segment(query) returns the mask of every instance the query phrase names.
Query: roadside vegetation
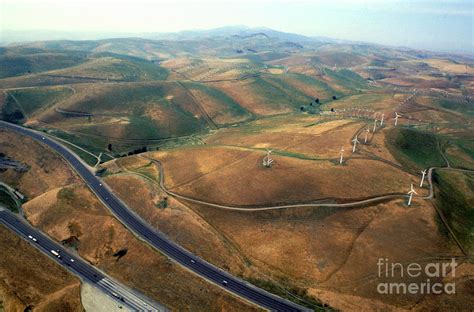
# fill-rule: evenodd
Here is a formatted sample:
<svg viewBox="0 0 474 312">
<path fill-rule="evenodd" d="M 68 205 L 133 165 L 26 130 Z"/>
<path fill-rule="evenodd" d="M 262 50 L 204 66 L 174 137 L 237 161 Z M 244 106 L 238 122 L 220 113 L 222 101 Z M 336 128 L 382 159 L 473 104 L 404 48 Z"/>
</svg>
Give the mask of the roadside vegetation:
<svg viewBox="0 0 474 312">
<path fill-rule="evenodd" d="M 19 208 L 16 202 L 6 190 L 4 190 L 0 185 L 0 206 L 3 206 L 13 212 L 17 213 L 19 212 Z"/>
</svg>

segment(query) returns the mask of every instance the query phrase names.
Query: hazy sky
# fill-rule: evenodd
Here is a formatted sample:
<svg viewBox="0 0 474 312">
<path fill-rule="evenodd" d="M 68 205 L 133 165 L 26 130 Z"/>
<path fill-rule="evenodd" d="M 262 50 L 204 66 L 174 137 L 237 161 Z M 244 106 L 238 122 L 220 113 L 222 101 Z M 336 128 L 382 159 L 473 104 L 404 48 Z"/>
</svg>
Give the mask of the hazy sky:
<svg viewBox="0 0 474 312">
<path fill-rule="evenodd" d="M 426 49 L 474 51 L 473 35 L 474 23 L 474 0 L 451 0 L 439 1 L 417 0 L 344 0 L 299 1 L 281 0 L 274 1 L 256 0 L 225 1 L 209 0 L 188 1 L 182 0 L 167 1 L 151 0 L 84 0 L 1 0 L 0 26 L 2 31 L 13 30 L 21 31 L 30 30 L 132 32 L 170 32 L 191 29 L 206 29 L 230 25 L 264 26 L 283 31 L 292 32 L 308 35 L 315 35 Z"/>
</svg>

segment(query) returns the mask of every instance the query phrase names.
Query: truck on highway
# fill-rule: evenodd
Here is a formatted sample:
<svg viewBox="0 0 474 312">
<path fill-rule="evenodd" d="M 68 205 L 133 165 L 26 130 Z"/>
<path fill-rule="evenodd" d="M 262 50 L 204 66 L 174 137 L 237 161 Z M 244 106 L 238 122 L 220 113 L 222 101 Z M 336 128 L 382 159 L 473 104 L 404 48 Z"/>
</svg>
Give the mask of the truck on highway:
<svg viewBox="0 0 474 312">
<path fill-rule="evenodd" d="M 52 250 L 51 249 L 51 253 L 58 258 L 61 258 L 61 256 L 58 251 Z"/>
</svg>

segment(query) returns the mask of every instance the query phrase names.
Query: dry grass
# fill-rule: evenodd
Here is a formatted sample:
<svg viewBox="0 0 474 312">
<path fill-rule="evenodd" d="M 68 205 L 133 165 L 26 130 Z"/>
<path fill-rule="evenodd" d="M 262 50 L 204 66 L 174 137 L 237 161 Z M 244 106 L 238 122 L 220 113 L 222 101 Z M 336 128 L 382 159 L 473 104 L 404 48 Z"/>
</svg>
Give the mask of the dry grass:
<svg viewBox="0 0 474 312">
<path fill-rule="evenodd" d="M 268 148 L 296 153 L 300 153 L 310 157 L 329 158 L 337 158 L 342 145 L 348 152 L 350 148 L 350 142 L 357 130 L 364 125 L 363 122 L 347 120 L 336 120 L 313 125 L 321 119 L 315 116 L 301 115 L 297 115 L 293 117 L 278 117 L 265 119 L 253 122 L 247 126 L 234 129 L 227 129 L 216 132 L 206 138 L 206 143 L 214 145 L 227 145 L 251 148 Z"/>
<path fill-rule="evenodd" d="M 0 144 L 2 148 L 1 152 L 13 159 L 28 165 L 31 168 L 25 173 L 19 173 L 13 170 L 8 170 L 4 172 L 0 172 L 0 178 L 7 183 L 15 187 L 19 188 L 21 192 L 25 194 L 30 198 L 36 197 L 48 191 L 69 184 L 76 183 L 80 180 L 64 162 L 61 157 L 51 151 L 44 146 L 27 137 L 1 129 L 0 132 Z"/>
<path fill-rule="evenodd" d="M 113 277 L 131 287 L 139 290 L 154 299 L 175 310 L 181 310 L 185 309 L 215 311 L 227 308 L 243 310 L 250 310 L 255 309 L 216 287 L 204 281 L 175 264 L 137 239 L 114 218 L 109 213 L 89 190 L 85 186 L 76 185 L 40 196 L 30 201 L 24 205 L 24 210 L 27 217 L 33 224 L 59 241 L 75 236 L 79 240 L 78 251 L 81 256 Z M 122 249 L 128 249 L 127 255 L 118 260 L 112 255 Z"/>
<path fill-rule="evenodd" d="M 0 302 L 6 311 L 26 311 L 28 307 L 38 311 L 83 311 L 80 296 L 80 282 L 78 279 L 37 250 L 18 237 L 5 227 L 0 226 L 0 248 L 2 252 L 0 259 Z"/>
<path fill-rule="evenodd" d="M 424 59 L 423 62 L 428 64 L 440 70 L 441 71 L 454 74 L 474 74 L 474 69 L 473 67 L 466 64 L 461 64 L 452 62 L 452 61 L 441 59 Z"/>
<path fill-rule="evenodd" d="M 328 161 L 317 161 L 274 155 L 275 164 L 271 169 L 265 168 L 260 164 L 264 153 L 252 151 L 226 148 L 197 148 L 192 150 L 167 152 L 163 157 L 158 151 L 152 156 L 163 162 L 166 178 L 166 185 L 174 191 L 180 194 L 216 203 L 231 205 L 269 205 L 280 203 L 305 202 L 329 198 L 334 198 L 344 200 L 364 198 L 389 193 L 404 193 L 411 182 L 415 184 L 418 179 L 398 169 L 381 162 L 365 159 L 354 158 L 346 161 L 346 166 L 337 165 Z M 211 161 L 212 165 L 199 166 L 207 153 L 207 158 L 226 160 L 220 167 L 217 161 Z M 187 175 L 175 175 L 184 165 L 187 169 Z"/>
<path fill-rule="evenodd" d="M 254 114 L 263 116 L 276 114 L 287 113 L 291 111 L 290 107 L 282 105 L 277 105 L 277 103 L 269 103 L 270 99 L 256 93 L 252 86 L 252 79 L 248 79 L 243 81 L 224 82 L 212 83 L 213 86 L 227 94 L 229 96 L 240 105 L 247 110 Z"/>
<path fill-rule="evenodd" d="M 278 280 L 282 283 L 288 283 L 309 289 L 310 294 L 337 308 L 345 310 L 373 310 L 377 307 L 386 309 L 407 308 L 416 303 L 421 297 L 386 298 L 376 294 L 377 270 L 376 260 L 380 257 L 385 257 L 396 262 L 422 262 L 428 259 L 438 259 L 446 255 L 460 255 L 457 250 L 440 237 L 434 220 L 435 212 L 429 203 L 417 200 L 413 208 L 407 208 L 403 202 L 398 201 L 365 208 L 344 210 L 308 209 L 257 213 L 231 212 L 212 208 L 193 206 L 203 217 L 236 244 L 245 256 L 249 258 L 254 265 L 254 270 Z M 463 296 L 468 296 L 468 292 L 465 288 Z"/>
<path fill-rule="evenodd" d="M 125 202 L 136 212 L 153 226 L 184 247 L 208 261 L 237 275 L 241 275 L 245 269 L 243 261 L 239 253 L 231 243 L 193 210 L 188 208 L 185 203 L 182 203 L 168 196 L 161 191 L 157 185 L 139 176 L 125 175 L 116 175 L 107 177 L 106 181 L 119 196 L 125 199 Z M 167 207 L 165 208 L 159 205 L 163 200 L 167 196 Z"/>
<path fill-rule="evenodd" d="M 254 308 L 222 290 L 204 281 L 175 264 L 137 239 L 116 220 L 72 172 L 62 159 L 40 145 L 26 138 L 2 131 L 0 136 L 7 155 L 30 165 L 31 169 L 23 175 L 13 173 L 9 170 L 1 174 L 7 182 L 16 186 L 31 198 L 23 207 L 24 213 L 30 222 L 58 241 L 74 236 L 79 239 L 78 251 L 81 256 L 128 286 L 138 289 L 147 295 L 175 310 L 183 309 L 217 311 L 223 309 L 238 310 L 253 310 Z M 119 159 L 119 164 L 126 168 L 134 169 L 143 165 L 143 163 L 129 162 L 127 158 Z M 128 254 L 119 261 L 112 257 L 114 253 L 123 248 L 128 248 Z M 18 280 L 15 287 L 26 287 L 30 282 Z M 17 266 L 18 271 L 29 272 L 25 267 Z M 179 213 L 169 218 L 179 219 Z M 0 269 L 7 269 L 8 265 L 0 265 Z M 29 252 L 24 252 L 25 257 L 32 254 Z M 7 261 L 11 258 L 0 257 Z M 56 296 L 62 296 L 59 291 Z M 22 144 L 15 143 L 21 140 Z M 155 273 L 150 275 L 150 271 Z"/>
<path fill-rule="evenodd" d="M 228 109 L 223 103 L 218 101 L 204 92 L 200 90 L 194 89 L 190 89 L 190 91 L 196 99 L 203 107 L 213 121 L 218 124 L 228 124 L 240 122 L 248 118 L 248 116 L 244 115 L 236 115 L 231 113 Z"/>
</svg>

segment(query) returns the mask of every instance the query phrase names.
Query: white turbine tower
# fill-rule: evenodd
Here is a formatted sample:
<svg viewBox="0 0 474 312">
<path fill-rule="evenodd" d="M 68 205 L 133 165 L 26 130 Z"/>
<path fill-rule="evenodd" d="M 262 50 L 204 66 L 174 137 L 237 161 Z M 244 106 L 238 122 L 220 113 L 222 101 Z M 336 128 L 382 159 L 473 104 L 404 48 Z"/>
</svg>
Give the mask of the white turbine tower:
<svg viewBox="0 0 474 312">
<path fill-rule="evenodd" d="M 267 149 L 267 153 L 265 157 L 263 159 L 262 163 L 264 167 L 270 168 L 273 162 L 273 160 L 270 155 L 271 155 L 272 151 L 272 150 Z"/>
<path fill-rule="evenodd" d="M 368 127 L 366 130 L 365 136 L 364 143 L 367 143 L 368 137 L 368 133 L 369 135 L 370 130 Z"/>
<path fill-rule="evenodd" d="M 373 133 L 375 133 L 377 124 L 377 119 L 375 118 L 374 122 Z"/>
<path fill-rule="evenodd" d="M 381 117 L 381 121 L 380 126 L 382 127 L 383 126 L 384 116 L 384 112 Z"/>
<path fill-rule="evenodd" d="M 343 162 L 344 147 L 341 148 L 340 159 L 340 164 L 344 163 Z"/>
<path fill-rule="evenodd" d="M 412 199 L 413 195 L 414 194 L 418 194 L 414 189 L 413 184 L 412 182 L 410 190 L 407 194 L 409 195 L 409 197 L 407 205 L 410 206 L 411 204 Z"/>
<path fill-rule="evenodd" d="M 359 143 L 360 143 L 357 138 L 357 136 L 352 140 L 353 144 L 354 142 L 352 152 L 355 153 L 356 148 L 356 144 Z"/>
<path fill-rule="evenodd" d="M 399 116 L 400 117 L 402 116 L 400 115 L 396 112 L 395 113 L 395 124 L 393 125 L 397 126 Z"/>
<path fill-rule="evenodd" d="M 423 185 L 424 179 L 427 172 L 427 169 L 426 169 L 422 171 L 421 170 L 422 176 L 420 184 L 420 187 L 424 186 Z"/>
</svg>

